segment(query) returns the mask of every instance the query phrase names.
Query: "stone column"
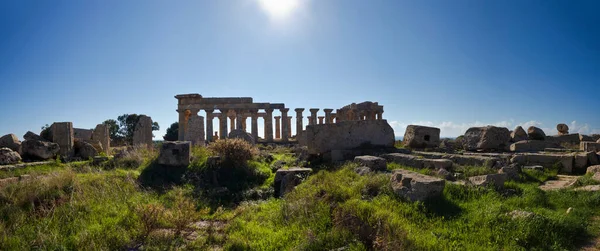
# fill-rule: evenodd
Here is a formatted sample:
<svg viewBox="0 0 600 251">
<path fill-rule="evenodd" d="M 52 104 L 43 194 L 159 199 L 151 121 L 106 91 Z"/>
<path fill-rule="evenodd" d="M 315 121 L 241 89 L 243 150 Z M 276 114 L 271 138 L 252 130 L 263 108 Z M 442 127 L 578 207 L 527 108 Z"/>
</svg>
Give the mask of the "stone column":
<svg viewBox="0 0 600 251">
<path fill-rule="evenodd" d="M 317 108 L 312 108 L 308 110 L 311 112 L 311 117 L 308 124 L 313 125 L 317 124 L 317 112 L 320 110 Z"/>
<path fill-rule="evenodd" d="M 281 136 L 283 142 L 288 141 L 289 134 L 290 130 L 289 119 L 287 114 L 289 110 L 289 108 L 282 108 L 284 109 L 280 109 L 282 115 L 282 119 L 281 123 L 282 125 Z"/>
<path fill-rule="evenodd" d="M 242 130 L 246 132 L 248 131 L 246 131 L 247 129 L 247 122 L 246 122 L 248 117 L 244 116 L 243 115 L 241 122 L 242 120 Z"/>
<path fill-rule="evenodd" d="M 207 129 L 206 136 L 206 141 L 208 142 L 212 142 L 213 140 L 213 114 L 214 110 L 212 109 L 207 109 L 206 111 L 205 109 L 206 115 L 206 131 Z"/>
<path fill-rule="evenodd" d="M 274 117 L 275 121 L 275 137 L 276 139 L 280 139 L 281 137 L 281 124 L 280 122 L 281 116 L 276 116 Z"/>
<path fill-rule="evenodd" d="M 256 143 L 258 139 L 258 118 L 257 114 L 258 110 L 254 109 L 255 110 L 250 110 L 251 118 L 251 134 L 255 141 Z"/>
<path fill-rule="evenodd" d="M 299 136 L 303 129 L 303 116 L 302 114 L 304 110 L 304 108 L 297 108 L 295 109 L 296 115 L 296 134 L 297 138 Z"/>
<path fill-rule="evenodd" d="M 243 121 L 242 123 L 243 117 L 243 111 L 241 110 L 236 110 L 236 129 L 239 130 L 243 130 Z"/>
<path fill-rule="evenodd" d="M 231 131 L 235 130 L 236 129 L 235 124 L 236 120 L 235 122 L 236 118 L 235 115 L 231 115 L 229 116 L 230 122 L 230 127 L 229 127 Z"/>
<path fill-rule="evenodd" d="M 331 114 L 333 110 L 334 109 L 324 109 L 325 115 L 325 122 L 326 124 L 330 124 L 333 123 L 332 117 Z"/>
<path fill-rule="evenodd" d="M 272 115 L 273 109 L 265 109 L 266 114 L 265 119 L 265 140 L 268 142 L 272 142 L 273 140 L 273 119 Z"/>
<path fill-rule="evenodd" d="M 178 126 L 179 124 L 178 133 L 178 139 L 179 141 L 183 141 L 185 136 L 185 122 L 186 124 L 185 115 L 185 110 L 177 110 L 179 117 Z"/>
<path fill-rule="evenodd" d="M 190 141 L 192 145 L 197 145 L 204 146 L 205 144 L 204 118 L 204 117 L 200 116 L 196 114 L 193 114 L 188 118 L 187 123 L 188 123 L 187 128 L 184 139 L 186 141 Z"/>
<path fill-rule="evenodd" d="M 377 113 L 376 117 L 377 115 L 377 120 L 382 120 L 383 119 L 382 116 L 383 111 L 377 112 Z"/>
<path fill-rule="evenodd" d="M 323 124 L 324 116 L 319 116 L 318 119 L 319 121 L 318 122 L 319 124 Z"/>
<path fill-rule="evenodd" d="M 287 116 L 287 120 L 288 134 L 288 138 L 291 138 L 292 137 L 291 124 L 292 117 L 290 115 L 288 118 Z"/>
<path fill-rule="evenodd" d="M 226 139 L 228 135 L 227 118 L 228 118 L 227 114 L 227 110 L 221 110 L 220 109 L 221 113 L 219 117 L 219 130 L 220 130 L 219 134 L 219 138 L 222 139 Z"/>
</svg>

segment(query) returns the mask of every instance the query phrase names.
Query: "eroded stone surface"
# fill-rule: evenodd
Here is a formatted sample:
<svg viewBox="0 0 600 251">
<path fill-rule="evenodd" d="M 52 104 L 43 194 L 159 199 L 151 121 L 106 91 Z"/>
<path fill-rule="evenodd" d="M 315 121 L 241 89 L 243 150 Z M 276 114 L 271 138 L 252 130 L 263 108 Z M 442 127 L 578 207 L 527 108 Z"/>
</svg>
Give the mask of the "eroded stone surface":
<svg viewBox="0 0 600 251">
<path fill-rule="evenodd" d="M 445 185 L 445 181 L 435 177 L 429 176 L 406 170 L 400 170 L 402 169 L 393 171 L 391 179 L 391 186 L 395 193 L 404 198 L 410 201 L 424 201 L 430 198 L 441 196 Z"/>
<path fill-rule="evenodd" d="M 511 141 L 513 142 L 517 142 L 525 140 L 529 139 L 528 138 L 526 131 L 520 126 L 517 126 L 511 133 Z"/>
<path fill-rule="evenodd" d="M 387 163 L 386 159 L 380 157 L 370 156 L 358 156 L 354 158 L 354 162 L 367 167 L 375 171 L 383 171 L 387 170 Z"/>
<path fill-rule="evenodd" d="M 592 142 L 580 142 L 580 149 L 581 151 L 590 152 L 599 152 L 600 150 L 600 143 Z"/>
<path fill-rule="evenodd" d="M 92 140 L 100 142 L 102 150 L 101 148 L 97 150 L 102 151 L 109 155 L 111 154 L 110 141 L 110 135 L 108 126 L 103 124 L 98 124 L 93 131 Z"/>
<path fill-rule="evenodd" d="M 158 159 L 158 164 L 162 165 L 171 166 L 188 166 L 190 162 L 191 153 L 190 149 L 192 144 L 188 141 L 170 141 L 172 142 L 166 141 L 168 142 L 163 142 Z"/>
<path fill-rule="evenodd" d="M 74 145 L 74 155 L 84 160 L 87 160 L 94 157 L 98 155 L 98 152 L 95 147 L 91 144 L 80 139 L 76 139 Z"/>
<path fill-rule="evenodd" d="M 204 146 L 205 144 L 204 118 L 204 117 L 196 115 L 194 115 L 189 118 L 188 123 L 186 128 L 187 130 L 185 133 L 185 141 L 190 141 L 193 145 L 197 145 Z"/>
<path fill-rule="evenodd" d="M 255 143 L 254 139 L 251 134 L 239 129 L 238 129 L 231 131 L 228 136 L 231 139 L 238 138 L 243 140 L 249 143 L 254 145 Z"/>
<path fill-rule="evenodd" d="M 410 148 L 434 148 L 439 146 L 440 140 L 440 129 L 438 128 L 424 126 L 414 125 L 408 125 L 405 132 L 403 140 L 404 145 Z"/>
<path fill-rule="evenodd" d="M 306 127 L 306 143 L 310 154 L 318 154 L 332 151 L 333 150 L 347 150 L 359 148 L 384 147 L 394 147 L 394 131 L 386 120 L 364 120 L 362 121 L 344 121 L 332 124 L 310 125 Z"/>
<path fill-rule="evenodd" d="M 11 149 L 12 151 L 19 152 L 21 147 L 21 142 L 15 134 L 9 134 L 2 136 L 0 139 L 0 148 L 5 147 Z"/>
<path fill-rule="evenodd" d="M 464 141 L 463 145 L 465 149 L 470 151 L 483 150 L 504 150 L 508 148 L 510 140 L 511 139 L 509 130 L 507 128 L 491 126 L 485 127 L 473 127 L 468 129 L 464 136 Z"/>
<path fill-rule="evenodd" d="M 72 157 L 74 153 L 74 131 L 72 122 L 56 122 L 51 125 L 50 129 L 52 137 L 52 141 L 60 146 L 59 154 L 64 157 Z"/>
<path fill-rule="evenodd" d="M 525 154 L 518 154 L 511 158 L 511 163 L 514 163 L 522 165 L 540 165 L 546 168 L 550 168 L 556 165 L 560 165 L 561 169 L 561 172 L 567 173 L 571 173 L 573 169 L 573 165 L 574 159 L 572 155 L 550 154 L 529 153 Z"/>
<path fill-rule="evenodd" d="M 153 139 L 152 130 L 152 123 L 153 123 L 151 118 L 145 115 L 140 115 L 134 131 L 133 140 L 133 145 L 141 147 L 151 147 L 153 144 L 152 137 Z"/>
<path fill-rule="evenodd" d="M 59 152 L 60 148 L 58 144 L 50 142 L 45 141 L 33 140 L 26 140 L 22 142 L 21 148 L 23 155 L 23 157 L 27 159 L 40 160 L 46 160 L 54 158 Z"/>
<path fill-rule="evenodd" d="M 275 197 L 281 197 L 290 192 L 303 180 L 313 171 L 309 168 L 303 168 L 295 167 L 293 168 L 285 169 L 281 169 L 277 170 L 274 181 L 274 193 Z"/>
<path fill-rule="evenodd" d="M 577 176 L 558 175 L 556 180 L 549 180 L 543 183 L 539 188 L 546 191 L 549 190 L 556 190 L 571 187 L 577 180 L 578 176 Z"/>
<path fill-rule="evenodd" d="M 507 174 L 503 173 L 499 173 L 497 174 L 490 174 L 477 176 L 469 177 L 468 179 L 470 184 L 481 187 L 488 187 L 488 186 L 492 185 L 496 188 L 502 188 L 504 184 L 504 183 L 507 179 Z"/>
<path fill-rule="evenodd" d="M 515 152 L 529 152 L 544 151 L 548 146 L 547 142 L 546 141 L 538 140 L 523 140 L 525 141 L 521 141 L 511 144 L 510 147 L 510 151 Z"/>
<path fill-rule="evenodd" d="M 0 165 L 7 165 L 16 164 L 21 161 L 21 156 L 16 152 L 6 147 L 2 147 L 4 148 L 0 148 Z"/>
<path fill-rule="evenodd" d="M 527 131 L 528 134 L 528 138 L 531 140 L 544 140 L 546 139 L 546 135 L 543 130 L 539 128 L 534 126 L 530 126 Z"/>
</svg>

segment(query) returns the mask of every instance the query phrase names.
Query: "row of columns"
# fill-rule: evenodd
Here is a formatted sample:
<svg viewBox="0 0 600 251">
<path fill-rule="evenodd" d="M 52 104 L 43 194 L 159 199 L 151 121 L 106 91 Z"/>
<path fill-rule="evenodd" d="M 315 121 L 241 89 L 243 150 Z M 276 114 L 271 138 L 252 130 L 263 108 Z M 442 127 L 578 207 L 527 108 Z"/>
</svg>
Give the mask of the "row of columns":
<svg viewBox="0 0 600 251">
<path fill-rule="evenodd" d="M 249 113 L 251 120 L 251 135 L 256 141 L 258 138 L 258 109 L 253 109 L 245 110 L 219 109 L 220 113 L 218 116 L 214 115 L 214 109 L 205 109 L 206 115 L 206 140 L 210 142 L 214 141 L 213 117 L 219 118 L 219 138 L 223 139 L 228 137 L 228 130 L 227 119 L 230 118 L 230 128 L 234 129 L 238 129 L 246 131 L 246 114 Z M 365 114 L 358 114 L 358 112 L 337 110 L 336 114 L 333 113 L 333 109 L 323 109 L 325 116 L 318 116 L 319 108 L 311 108 L 308 120 L 308 125 L 325 124 L 330 124 L 348 120 L 382 120 L 382 112 L 372 112 Z M 266 142 L 273 141 L 273 117 L 275 120 L 275 138 L 279 138 L 283 141 L 288 141 L 291 136 L 291 117 L 288 116 L 289 108 L 280 108 L 281 116 L 272 117 L 274 109 L 264 109 L 264 133 Z M 179 111 L 179 121 L 180 125 L 179 138 L 183 140 L 185 133 L 185 126 L 190 115 L 197 115 L 200 109 L 189 109 L 184 111 Z M 298 108 L 294 110 L 296 113 L 296 126 L 298 134 L 303 130 L 303 116 L 304 108 Z"/>
</svg>

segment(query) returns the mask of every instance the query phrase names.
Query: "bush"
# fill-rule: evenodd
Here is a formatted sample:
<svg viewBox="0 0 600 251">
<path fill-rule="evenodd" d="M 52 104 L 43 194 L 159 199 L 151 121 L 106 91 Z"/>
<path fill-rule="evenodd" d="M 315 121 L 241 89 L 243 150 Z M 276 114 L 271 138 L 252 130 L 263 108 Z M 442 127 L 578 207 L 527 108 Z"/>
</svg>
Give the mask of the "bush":
<svg viewBox="0 0 600 251">
<path fill-rule="evenodd" d="M 230 166 L 246 166 L 248 161 L 252 159 L 258 155 L 258 150 L 249 143 L 241 139 L 226 139 L 222 140 L 218 140 L 210 145 L 209 149 L 221 157 L 222 164 Z"/>
</svg>

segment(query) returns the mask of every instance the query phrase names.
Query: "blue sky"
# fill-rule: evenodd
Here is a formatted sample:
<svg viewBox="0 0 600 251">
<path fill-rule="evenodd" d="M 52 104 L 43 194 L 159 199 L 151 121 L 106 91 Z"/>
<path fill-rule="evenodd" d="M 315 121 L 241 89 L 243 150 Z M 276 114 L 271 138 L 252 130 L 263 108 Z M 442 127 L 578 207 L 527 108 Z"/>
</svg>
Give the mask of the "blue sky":
<svg viewBox="0 0 600 251">
<path fill-rule="evenodd" d="M 406 124 L 420 124 L 441 127 L 443 136 L 458 136 L 469 127 L 491 124 L 513 128 L 517 125 L 536 125 L 546 129 L 547 134 L 556 134 L 556 123 L 569 123 L 572 132 L 600 133 L 600 1 L 489 1 L 303 0 L 159 1 L 150 0 L 53 1 L 5 0 L 0 2 L 0 83 L 3 105 L 0 111 L 0 134 L 15 133 L 20 137 L 28 130 L 39 132 L 41 126 L 57 121 L 72 121 L 77 128 L 93 128 L 96 124 L 124 113 L 147 114 L 161 125 L 160 135 L 177 119 L 175 94 L 198 93 L 206 97 L 253 97 L 256 102 L 284 103 L 291 108 L 338 108 L 353 102 L 377 101 L 385 107 L 384 117 L 394 128 L 397 136 L 403 136 Z"/>
</svg>

